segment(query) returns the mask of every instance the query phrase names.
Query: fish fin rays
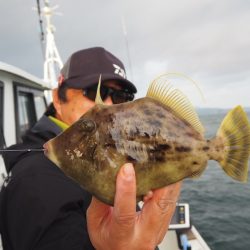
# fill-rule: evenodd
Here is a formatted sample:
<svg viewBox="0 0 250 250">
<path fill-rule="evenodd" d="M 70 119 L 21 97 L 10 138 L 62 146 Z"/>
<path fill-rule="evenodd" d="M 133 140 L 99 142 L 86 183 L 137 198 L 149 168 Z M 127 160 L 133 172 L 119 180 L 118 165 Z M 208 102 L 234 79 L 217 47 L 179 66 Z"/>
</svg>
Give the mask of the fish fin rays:
<svg viewBox="0 0 250 250">
<path fill-rule="evenodd" d="M 223 157 L 219 162 L 225 172 L 232 178 L 242 182 L 246 182 L 248 177 L 248 162 L 250 147 L 250 128 L 248 119 L 247 115 L 241 106 L 237 106 L 232 110 L 228 113 L 222 122 L 220 127 L 217 133 L 217 138 L 222 138 L 224 145 L 224 153 Z"/>
<path fill-rule="evenodd" d="M 98 83 L 97 92 L 96 93 L 95 104 L 98 104 L 105 105 L 105 104 L 102 99 L 101 96 L 100 92 L 101 88 L 101 75 L 100 75 Z"/>
<path fill-rule="evenodd" d="M 204 169 L 202 169 L 198 171 L 191 174 L 193 175 L 189 176 L 190 178 L 195 179 L 199 178 L 202 174 Z"/>
<path fill-rule="evenodd" d="M 204 129 L 193 106 L 186 96 L 179 90 L 173 87 L 169 81 L 169 74 L 165 74 L 165 75 L 160 76 L 153 81 L 150 85 L 146 96 L 154 99 L 160 102 L 168 107 L 175 112 L 176 115 L 185 120 L 198 132 L 203 135 L 204 133 Z M 179 76 L 179 74 L 175 75 Z"/>
</svg>

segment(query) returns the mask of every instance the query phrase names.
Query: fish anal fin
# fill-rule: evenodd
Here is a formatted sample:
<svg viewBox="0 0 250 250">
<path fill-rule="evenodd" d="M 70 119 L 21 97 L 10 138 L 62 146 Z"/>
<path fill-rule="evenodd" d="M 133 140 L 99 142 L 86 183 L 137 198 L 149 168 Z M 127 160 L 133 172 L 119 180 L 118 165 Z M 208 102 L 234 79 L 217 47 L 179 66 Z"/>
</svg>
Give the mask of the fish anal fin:
<svg viewBox="0 0 250 250">
<path fill-rule="evenodd" d="M 200 171 L 197 171 L 193 173 L 191 173 L 193 174 L 189 176 L 190 178 L 195 179 L 199 178 L 202 174 L 203 172 L 203 170 L 198 170 Z"/>
</svg>

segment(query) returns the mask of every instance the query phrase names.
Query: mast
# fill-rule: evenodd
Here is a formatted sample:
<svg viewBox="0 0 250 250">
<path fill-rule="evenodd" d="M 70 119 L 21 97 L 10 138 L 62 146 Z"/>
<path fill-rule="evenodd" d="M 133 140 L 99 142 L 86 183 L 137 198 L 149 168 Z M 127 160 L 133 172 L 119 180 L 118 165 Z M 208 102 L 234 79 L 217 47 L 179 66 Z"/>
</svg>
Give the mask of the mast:
<svg viewBox="0 0 250 250">
<path fill-rule="evenodd" d="M 49 0 L 44 0 L 45 5 L 42 9 L 42 15 L 45 16 L 46 22 L 46 48 L 45 52 L 44 73 L 44 81 L 48 82 L 49 88 L 53 88 L 57 87 L 57 78 L 60 70 L 63 66 L 63 64 L 57 48 L 55 42 L 54 36 L 55 28 L 52 24 L 51 22 L 51 18 L 55 12 L 53 11 L 59 6 L 55 6 L 51 8 L 49 5 Z"/>
</svg>

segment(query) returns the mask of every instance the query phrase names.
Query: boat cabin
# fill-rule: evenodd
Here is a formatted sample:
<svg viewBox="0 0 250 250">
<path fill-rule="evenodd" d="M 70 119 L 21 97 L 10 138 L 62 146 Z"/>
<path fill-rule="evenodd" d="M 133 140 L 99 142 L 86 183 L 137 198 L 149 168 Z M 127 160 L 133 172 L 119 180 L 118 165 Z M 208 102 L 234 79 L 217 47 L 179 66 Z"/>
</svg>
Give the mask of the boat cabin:
<svg viewBox="0 0 250 250">
<path fill-rule="evenodd" d="M 11 145 L 21 141 L 21 139 L 27 129 L 31 128 L 42 115 L 47 107 L 46 99 L 44 94 L 45 90 L 48 90 L 47 85 L 43 80 L 28 73 L 16 67 L 0 62 L 0 149 L 3 149 Z M 0 186 L 1 184 L 6 173 L 2 157 L 0 156 Z"/>
</svg>

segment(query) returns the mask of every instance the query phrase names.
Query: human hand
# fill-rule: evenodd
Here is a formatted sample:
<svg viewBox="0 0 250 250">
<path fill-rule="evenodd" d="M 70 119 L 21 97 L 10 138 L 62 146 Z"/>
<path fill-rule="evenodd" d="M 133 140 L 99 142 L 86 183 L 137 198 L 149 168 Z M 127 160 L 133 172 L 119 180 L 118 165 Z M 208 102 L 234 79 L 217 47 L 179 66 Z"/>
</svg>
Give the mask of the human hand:
<svg viewBox="0 0 250 250">
<path fill-rule="evenodd" d="M 175 210 L 176 204 L 180 191 L 181 183 L 176 183 L 160 189 L 153 191 L 146 197 L 144 205 L 140 212 L 136 212 L 136 182 L 134 169 L 132 165 L 128 163 L 122 166 L 117 177 L 114 207 L 109 206 L 101 202 L 93 197 L 90 205 L 87 211 L 88 232 L 92 243 L 97 250 L 125 250 L 153 250 L 162 240 L 166 233 L 173 214 Z"/>
</svg>

